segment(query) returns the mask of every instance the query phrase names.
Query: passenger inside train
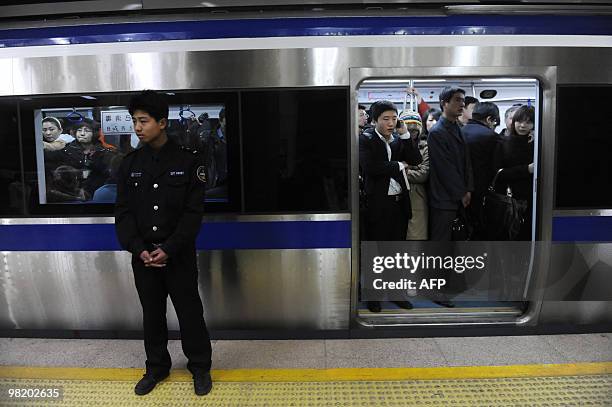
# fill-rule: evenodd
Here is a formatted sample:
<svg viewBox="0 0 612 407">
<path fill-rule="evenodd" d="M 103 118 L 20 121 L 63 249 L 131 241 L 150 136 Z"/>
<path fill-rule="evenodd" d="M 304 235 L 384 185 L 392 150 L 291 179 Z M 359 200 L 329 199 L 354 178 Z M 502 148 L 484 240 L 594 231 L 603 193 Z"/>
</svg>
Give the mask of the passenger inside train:
<svg viewBox="0 0 612 407">
<path fill-rule="evenodd" d="M 501 78 L 497 81 L 477 79 L 462 83 L 456 81 L 436 79 L 422 80 L 423 90 L 416 89 L 414 80 L 405 80 L 407 87 L 401 88 L 397 80 L 364 82 L 360 91 L 358 115 L 359 130 L 363 134 L 368 97 L 379 94 L 394 96 L 395 100 L 382 102 L 374 101 L 370 106 L 385 103 L 396 106 L 400 112 L 394 135 L 398 139 L 408 132 L 417 136 L 422 162 L 401 168 L 399 174 L 387 173 L 388 179 L 399 181 L 406 175 L 411 217 L 405 232 L 405 241 L 413 241 L 406 251 L 445 255 L 456 252 L 457 242 L 486 242 L 490 245 L 498 241 L 531 241 L 533 234 L 533 179 L 536 137 L 534 132 L 537 85 L 531 80 L 518 81 Z M 466 275 L 450 274 L 447 287 L 440 287 L 435 293 L 410 289 L 404 290 L 404 297 L 413 303 L 409 306 L 400 306 L 401 302 L 365 301 L 369 313 L 361 310 L 360 315 L 371 318 L 377 315 L 405 317 L 413 308 L 434 307 L 468 309 L 485 305 L 494 307 L 516 307 L 518 313 L 523 307 L 522 294 L 527 289 L 529 263 L 489 246 L 497 270 L 485 286 Z M 490 189 L 500 196 L 506 195 L 518 204 L 517 225 L 510 226 L 491 214 L 494 206 L 488 193 Z M 360 226 L 361 242 L 377 240 L 371 230 L 379 216 L 370 204 L 367 191 L 360 191 L 360 211 L 366 226 Z M 361 188 L 368 183 L 368 178 L 379 177 L 380 172 L 374 172 L 360 163 Z M 506 116 L 506 128 L 499 134 L 495 132 L 500 123 L 500 110 Z M 473 300 L 488 297 L 496 300 L 483 303 Z M 380 157 L 391 164 L 396 158 L 395 153 L 388 158 Z M 360 136 L 360 152 L 366 138 Z M 440 109 L 433 107 L 439 96 Z M 426 101 L 421 95 L 421 91 L 428 97 Z M 440 87 L 438 81 L 447 82 Z M 421 115 L 410 109 L 418 109 Z M 431 273 L 439 277 L 445 274 Z"/>
<path fill-rule="evenodd" d="M 140 146 L 132 125 L 131 118 L 124 106 L 83 106 L 71 108 L 40 108 L 33 113 L 42 120 L 34 125 L 43 137 L 36 146 L 39 161 L 37 178 L 33 181 L 31 188 L 38 191 L 38 204 L 113 204 L 115 194 L 115 173 L 124 155 Z M 223 105 L 194 105 L 171 106 L 168 134 L 177 143 L 200 153 L 207 164 L 207 201 L 222 202 L 228 199 L 227 179 L 228 175 L 227 144 L 225 110 Z M 71 134 L 61 134 L 65 128 Z"/>
<path fill-rule="evenodd" d="M 44 150 L 60 150 L 64 148 L 67 142 L 60 138 L 62 131 L 62 126 L 60 120 L 54 117 L 50 116 L 44 119 L 42 124 L 43 138 L 43 145 Z"/>
</svg>

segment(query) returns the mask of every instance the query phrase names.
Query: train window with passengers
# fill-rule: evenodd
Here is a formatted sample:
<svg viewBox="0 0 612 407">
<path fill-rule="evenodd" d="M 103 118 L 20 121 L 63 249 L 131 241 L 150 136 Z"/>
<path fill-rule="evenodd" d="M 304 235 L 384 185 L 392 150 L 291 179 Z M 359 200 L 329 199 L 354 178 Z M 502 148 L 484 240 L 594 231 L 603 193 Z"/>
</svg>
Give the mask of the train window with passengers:
<svg viewBox="0 0 612 407">
<path fill-rule="evenodd" d="M 360 315 L 370 318 L 385 317 L 392 311 L 400 317 L 411 318 L 410 308 L 433 308 L 442 312 L 448 307 L 462 309 L 472 314 L 485 303 L 491 312 L 504 308 L 515 317 L 525 311 L 525 295 L 531 276 L 532 241 L 536 240 L 536 211 L 538 136 L 539 82 L 532 78 L 394 78 L 364 80 L 358 89 L 359 161 L 359 215 L 361 250 L 361 298 Z M 419 282 L 404 263 L 393 264 L 391 253 L 397 257 L 398 250 L 411 255 L 421 266 L 422 276 L 444 276 L 446 287 L 401 285 L 411 280 Z M 487 274 L 463 272 L 466 265 L 453 264 L 454 273 L 439 273 L 448 266 L 435 263 L 437 257 L 454 262 L 471 257 L 456 255 L 462 250 L 474 254 L 474 265 L 486 264 Z M 512 201 L 519 212 L 514 223 L 504 222 L 494 199 Z M 424 272 L 430 259 L 433 267 L 429 275 Z M 395 285 L 379 288 L 386 278 Z M 390 260 L 386 263 L 376 264 L 376 258 Z M 390 266 L 396 273 L 384 273 Z"/>
<path fill-rule="evenodd" d="M 27 175 L 30 197 L 25 200 L 30 203 L 32 212 L 49 213 L 110 213 L 116 197 L 116 176 L 122 158 L 131 151 L 141 147 L 141 143 L 136 135 L 127 106 L 131 94 L 110 95 L 105 94 L 32 98 L 21 103 L 23 133 L 32 132 L 36 137 L 24 137 L 26 169 L 31 168 L 33 177 Z M 167 95 L 170 106 L 167 130 L 168 138 L 182 146 L 199 152 L 206 164 L 207 179 L 205 199 L 208 207 L 218 206 L 226 210 L 230 207 L 230 163 L 228 147 L 231 143 L 228 128 L 237 127 L 231 119 L 229 127 L 227 118 L 235 115 L 237 109 L 233 105 L 231 94 L 220 94 L 216 95 L 168 91 Z"/>
</svg>

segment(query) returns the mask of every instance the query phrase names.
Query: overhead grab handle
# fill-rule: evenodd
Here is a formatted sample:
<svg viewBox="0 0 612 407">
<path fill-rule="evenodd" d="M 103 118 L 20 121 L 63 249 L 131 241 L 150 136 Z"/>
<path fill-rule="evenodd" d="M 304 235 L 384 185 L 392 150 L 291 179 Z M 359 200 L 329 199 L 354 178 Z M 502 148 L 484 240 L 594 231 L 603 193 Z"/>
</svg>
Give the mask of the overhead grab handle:
<svg viewBox="0 0 612 407">
<path fill-rule="evenodd" d="M 84 119 L 83 115 L 76 111 L 76 108 L 73 107 L 72 110 L 66 117 L 67 120 L 72 123 L 79 123 L 83 121 Z"/>
</svg>

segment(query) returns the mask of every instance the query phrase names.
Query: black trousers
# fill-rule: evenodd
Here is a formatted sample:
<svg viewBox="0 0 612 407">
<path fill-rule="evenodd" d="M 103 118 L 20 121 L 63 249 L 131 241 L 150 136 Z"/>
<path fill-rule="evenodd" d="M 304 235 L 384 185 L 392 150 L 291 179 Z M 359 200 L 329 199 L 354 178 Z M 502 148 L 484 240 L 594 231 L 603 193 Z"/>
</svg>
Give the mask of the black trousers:
<svg viewBox="0 0 612 407">
<path fill-rule="evenodd" d="M 408 194 L 401 194 L 398 201 L 394 196 L 374 196 L 368 198 L 367 221 L 367 239 L 373 241 L 405 241 L 408 223 L 411 213 L 411 209 Z"/>
<path fill-rule="evenodd" d="M 472 240 L 477 241 L 486 240 L 486 229 L 484 226 L 483 210 L 482 201 L 484 194 L 483 192 L 478 192 L 474 191 L 472 194 L 471 204 L 465 209 L 468 215 L 473 228 Z"/>
<path fill-rule="evenodd" d="M 134 256 L 132 263 L 136 286 L 143 311 L 144 344 L 147 358 L 146 363 L 146 372 L 157 377 L 163 377 L 168 373 L 171 367 L 171 358 L 167 349 L 168 335 L 166 312 L 167 298 L 169 294 L 179 320 L 182 348 L 184 353 L 188 360 L 187 368 L 194 374 L 210 370 L 212 352 L 210 340 L 203 316 L 203 308 L 198 289 L 198 277 L 194 249 L 193 254 L 189 253 L 169 259 L 166 267 L 161 268 L 145 267 L 142 261 Z"/>
<path fill-rule="evenodd" d="M 452 241 L 451 225 L 452 221 L 457 217 L 457 210 L 447 210 L 430 207 L 429 217 L 430 225 L 430 240 L 435 241 Z"/>
<path fill-rule="evenodd" d="M 431 255 L 443 257 L 454 255 L 454 243 L 452 240 L 451 223 L 457 216 L 458 210 L 447 210 L 430 207 L 429 217 L 430 223 L 430 238 L 432 242 L 429 247 Z M 439 290 L 430 292 L 426 296 L 431 299 L 438 301 L 448 301 L 453 298 L 456 294 L 463 292 L 467 288 L 465 275 L 456 273 L 452 270 L 437 269 L 428 274 L 433 278 L 442 278 L 446 280 L 446 286 Z"/>
</svg>

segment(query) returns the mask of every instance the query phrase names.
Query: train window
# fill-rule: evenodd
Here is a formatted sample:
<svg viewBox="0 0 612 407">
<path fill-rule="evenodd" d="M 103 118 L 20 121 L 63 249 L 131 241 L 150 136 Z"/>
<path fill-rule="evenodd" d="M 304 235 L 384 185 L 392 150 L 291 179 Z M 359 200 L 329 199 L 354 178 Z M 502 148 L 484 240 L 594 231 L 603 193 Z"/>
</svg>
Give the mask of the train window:
<svg viewBox="0 0 612 407">
<path fill-rule="evenodd" d="M 246 211 L 263 213 L 281 211 L 346 211 L 348 207 L 348 134 L 349 122 L 347 114 L 348 94 L 345 89 L 323 89 L 262 91 L 242 92 L 242 120 L 245 203 Z"/>
<path fill-rule="evenodd" d="M 18 106 L 16 101 L 12 99 L 0 99 L 0 120 L 3 124 L 0 127 L 0 142 L 2 146 L 0 150 L 0 216 L 11 216 L 24 214 L 25 208 L 24 198 L 26 195 L 26 189 L 22 181 L 22 175 L 20 159 L 20 152 L 18 132 Z"/>
<path fill-rule="evenodd" d="M 33 213 L 50 214 L 83 213 L 100 214 L 111 213 L 116 195 L 116 174 L 123 157 L 131 151 L 141 146 L 132 124 L 132 120 L 127 108 L 131 94 L 97 94 L 93 95 L 31 97 L 21 102 L 22 131 L 28 184 L 32 193 L 29 203 Z M 229 153 L 232 135 L 236 128 L 236 97 L 231 94 L 182 93 L 173 91 L 166 93 L 170 105 L 167 132 L 169 138 L 180 145 L 200 151 L 207 166 L 206 202 L 209 209 L 216 206 L 228 211 L 231 197 L 236 191 L 230 191 Z"/>
<path fill-rule="evenodd" d="M 605 100 L 608 92 L 612 91 L 612 85 L 601 86 L 559 86 L 557 93 L 557 144 L 555 204 L 557 209 L 595 209 L 612 208 L 612 191 L 609 187 L 612 183 L 612 161 L 610 157 L 612 150 L 612 139 L 608 120 L 612 115 L 612 105 L 606 102 L 590 103 L 588 101 Z"/>
</svg>

